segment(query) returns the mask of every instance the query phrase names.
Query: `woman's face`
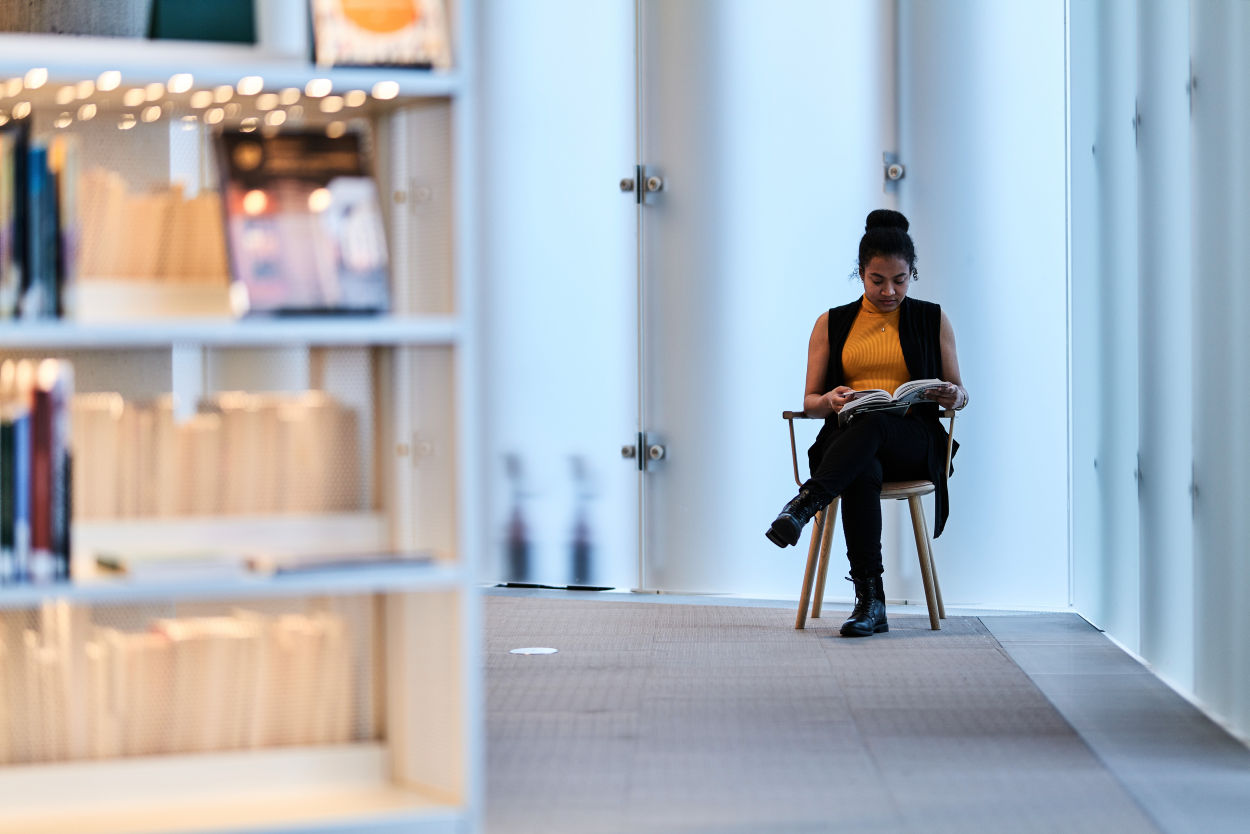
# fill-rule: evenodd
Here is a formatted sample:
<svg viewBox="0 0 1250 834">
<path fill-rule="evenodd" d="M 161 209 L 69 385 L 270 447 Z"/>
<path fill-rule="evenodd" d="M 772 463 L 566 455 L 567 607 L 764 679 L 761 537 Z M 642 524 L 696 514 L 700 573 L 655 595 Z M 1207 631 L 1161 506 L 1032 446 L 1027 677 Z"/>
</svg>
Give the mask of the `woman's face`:
<svg viewBox="0 0 1250 834">
<path fill-rule="evenodd" d="M 891 312 L 897 308 L 906 295 L 910 281 L 910 269 L 906 261 L 901 257 L 877 255 L 873 257 L 861 271 L 865 295 L 869 301 L 881 312 Z"/>
</svg>

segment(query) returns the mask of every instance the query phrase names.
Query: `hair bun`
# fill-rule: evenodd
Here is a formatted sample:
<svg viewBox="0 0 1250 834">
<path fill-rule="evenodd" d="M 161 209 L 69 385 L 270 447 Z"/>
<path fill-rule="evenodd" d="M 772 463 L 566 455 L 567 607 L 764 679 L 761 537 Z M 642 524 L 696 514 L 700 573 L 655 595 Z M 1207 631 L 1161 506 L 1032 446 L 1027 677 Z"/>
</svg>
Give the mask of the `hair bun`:
<svg viewBox="0 0 1250 834">
<path fill-rule="evenodd" d="M 902 213 L 887 209 L 877 209 L 867 215 L 865 226 L 865 233 L 875 228 L 897 228 L 907 233 L 909 227 L 909 221 Z"/>
</svg>

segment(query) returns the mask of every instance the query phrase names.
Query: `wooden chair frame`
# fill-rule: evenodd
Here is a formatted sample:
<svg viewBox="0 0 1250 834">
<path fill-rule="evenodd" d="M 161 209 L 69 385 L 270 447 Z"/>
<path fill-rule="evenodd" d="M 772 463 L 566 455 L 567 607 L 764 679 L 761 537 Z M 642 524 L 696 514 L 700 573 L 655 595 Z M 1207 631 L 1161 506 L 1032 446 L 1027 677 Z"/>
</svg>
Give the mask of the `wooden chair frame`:
<svg viewBox="0 0 1250 834">
<path fill-rule="evenodd" d="M 921 497 L 936 491 L 935 483 L 927 480 L 883 482 L 881 500 L 907 500 L 909 506 L 931 626 L 931 630 L 940 630 L 940 620 L 946 617 L 933 557 L 932 542 L 924 515 Z M 840 498 L 836 498 L 813 518 L 810 544 L 795 624 L 795 629 L 805 629 L 809 604 L 812 618 L 820 617 L 830 559 L 832 534 Z M 795 419 L 816 419 L 801 411 L 782 411 L 782 417 L 788 422 L 794 477 L 797 485 L 802 486 L 798 463 L 794 424 Z M 946 409 L 941 416 L 949 419 L 946 472 L 949 477 L 953 447 L 955 410 Z M 815 580 L 815 593 L 813 597 L 813 580 Z"/>
</svg>

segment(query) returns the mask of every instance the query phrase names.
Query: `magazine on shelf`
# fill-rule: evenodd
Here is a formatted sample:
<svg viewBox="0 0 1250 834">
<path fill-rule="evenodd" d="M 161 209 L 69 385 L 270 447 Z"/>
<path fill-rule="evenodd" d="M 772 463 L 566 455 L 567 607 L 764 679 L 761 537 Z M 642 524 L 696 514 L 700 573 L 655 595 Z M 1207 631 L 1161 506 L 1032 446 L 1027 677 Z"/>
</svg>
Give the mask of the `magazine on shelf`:
<svg viewBox="0 0 1250 834">
<path fill-rule="evenodd" d="M 445 69 L 450 66 L 449 37 L 443 0 L 312 0 L 312 13 L 315 62 L 322 66 L 389 66 Z"/>
<path fill-rule="evenodd" d="M 232 280 L 231 296 L 237 312 L 247 314 L 318 313 L 379 313 L 389 308 L 389 258 L 378 190 L 357 135 L 351 132 L 333 138 L 322 131 L 292 131 L 267 136 L 256 132 L 228 131 L 217 135 L 218 165 Z"/>
<path fill-rule="evenodd" d="M 891 392 L 881 389 L 866 389 L 854 391 L 850 402 L 846 403 L 838 414 L 839 425 L 844 425 L 859 414 L 881 411 L 903 414 L 915 403 L 930 401 L 924 396 L 927 391 L 943 388 L 947 383 L 939 379 L 910 380 Z"/>
</svg>

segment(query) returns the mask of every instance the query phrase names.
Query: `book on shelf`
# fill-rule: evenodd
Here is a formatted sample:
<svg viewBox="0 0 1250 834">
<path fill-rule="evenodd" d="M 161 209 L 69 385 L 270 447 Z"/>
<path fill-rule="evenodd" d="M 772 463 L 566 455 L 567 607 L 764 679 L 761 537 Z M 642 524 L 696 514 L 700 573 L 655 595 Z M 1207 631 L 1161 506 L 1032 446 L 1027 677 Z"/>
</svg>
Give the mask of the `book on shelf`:
<svg viewBox="0 0 1250 834">
<path fill-rule="evenodd" d="M 79 207 L 77 193 L 78 144 L 74 137 L 61 134 L 47 141 L 32 141 L 29 119 L 12 119 L 0 127 L 0 319 L 19 317 L 30 319 L 59 317 L 73 312 L 78 262 Z"/>
<path fill-rule="evenodd" d="M 127 578 L 136 581 L 187 581 L 211 579 L 236 579 L 250 575 L 249 554 L 225 550 L 173 551 L 102 551 L 95 553 L 96 575 Z"/>
<path fill-rule="evenodd" d="M 69 578 L 71 514 L 71 440 L 69 406 L 73 382 L 71 366 L 65 360 L 46 359 L 39 362 L 9 359 L 0 364 L 0 581 L 7 583 L 39 582 Z"/>
<path fill-rule="evenodd" d="M 444 69 L 450 66 L 449 32 L 443 0 L 312 0 L 312 14 L 315 62 L 322 66 L 374 66 L 436 68 Z"/>
<path fill-rule="evenodd" d="M 396 552 L 288 552 L 229 550 L 98 550 L 94 555 L 96 576 L 122 578 L 139 582 L 180 582 L 211 579 L 234 579 L 350 570 L 382 566 L 406 566 L 428 564 L 434 560 L 431 553 L 414 551 Z"/>
<path fill-rule="evenodd" d="M 947 383 L 939 379 L 923 379 L 910 381 L 901 385 L 892 392 L 882 389 L 867 389 L 857 390 L 852 393 L 852 399 L 842 407 L 838 414 L 839 425 L 844 425 L 851 421 L 856 415 L 880 411 L 903 414 L 915 403 L 931 401 L 925 397 L 926 392 L 944 387 Z"/>
<path fill-rule="evenodd" d="M 321 131 L 295 131 L 271 135 L 225 130 L 216 139 L 227 245 L 233 280 L 231 293 L 239 312 L 254 314 L 309 313 L 379 313 L 389 308 L 389 257 L 379 194 L 359 137 L 354 132 L 332 137 Z"/>
<path fill-rule="evenodd" d="M 434 559 L 432 553 L 417 551 L 407 551 L 387 552 L 336 553 L 294 553 L 257 555 L 249 558 L 248 562 L 253 571 L 266 575 L 282 575 L 356 569 L 383 566 L 409 566 L 433 563 Z"/>
<path fill-rule="evenodd" d="M 20 313 L 28 277 L 29 219 L 29 188 L 28 177 L 30 141 L 30 119 L 12 119 L 0 127 L 0 189 L 0 275 L 0 319 L 14 318 Z"/>
<path fill-rule="evenodd" d="M 22 380 L 18 378 L 18 362 L 7 360 L 0 365 L 0 584 L 15 583 L 28 574 L 30 543 L 30 405 L 28 394 L 32 373 L 29 363 L 23 366 Z"/>
</svg>

